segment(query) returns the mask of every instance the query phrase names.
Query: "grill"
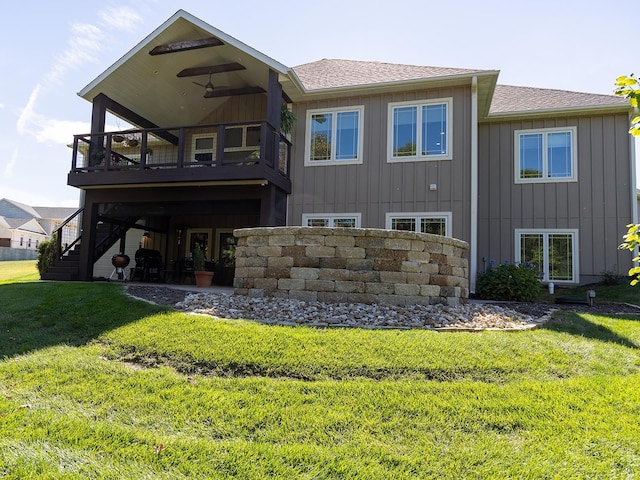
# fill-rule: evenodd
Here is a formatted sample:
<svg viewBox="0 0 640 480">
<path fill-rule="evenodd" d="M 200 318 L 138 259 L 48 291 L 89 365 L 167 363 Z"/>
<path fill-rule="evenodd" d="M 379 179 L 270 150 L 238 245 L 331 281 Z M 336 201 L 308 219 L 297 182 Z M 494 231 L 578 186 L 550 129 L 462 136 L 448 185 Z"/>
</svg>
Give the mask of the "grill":
<svg viewBox="0 0 640 480">
<path fill-rule="evenodd" d="M 158 282 L 162 280 L 163 264 L 162 257 L 159 251 L 150 249 L 140 248 L 135 252 L 135 260 L 136 264 L 132 274 L 131 279 L 139 278 L 143 282 Z"/>
<path fill-rule="evenodd" d="M 125 254 L 119 253 L 112 256 L 111 262 L 114 267 L 113 271 L 109 278 L 110 281 L 115 274 L 118 280 L 122 281 L 126 279 L 125 271 L 124 269 L 129 265 L 130 261 L 130 257 Z"/>
</svg>

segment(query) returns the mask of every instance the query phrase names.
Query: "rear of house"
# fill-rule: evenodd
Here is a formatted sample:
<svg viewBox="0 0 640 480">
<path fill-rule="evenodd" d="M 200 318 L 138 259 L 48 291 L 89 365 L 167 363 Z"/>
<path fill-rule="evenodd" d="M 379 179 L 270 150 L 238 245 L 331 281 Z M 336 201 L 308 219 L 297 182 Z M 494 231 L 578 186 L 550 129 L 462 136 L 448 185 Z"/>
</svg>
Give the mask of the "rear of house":
<svg viewBox="0 0 640 480">
<path fill-rule="evenodd" d="M 289 68 L 181 10 L 80 92 L 93 105 L 92 132 L 75 137 L 69 184 L 82 189 L 82 238 L 73 245 L 78 251 L 78 280 L 109 276 L 111 255 L 124 251 L 133 258 L 140 249 L 158 251 L 165 271 L 157 280 L 185 281 L 184 272 L 196 242 L 201 244 L 211 265 L 227 283 L 233 283 L 233 228 L 287 225 L 364 227 L 409 230 L 451 236 L 468 242 L 471 291 L 477 274 L 494 261 L 529 261 L 536 264 L 546 282 L 573 284 L 593 281 L 605 270 L 626 271 L 631 255 L 616 249 L 627 224 L 636 220 L 635 156 L 628 132 L 628 104 L 617 97 L 498 85 L 498 71 L 434 67 L 327 59 Z M 121 132 L 106 132 L 108 112 L 135 127 Z M 298 119 L 291 131 L 282 129 L 288 111 Z"/>
</svg>

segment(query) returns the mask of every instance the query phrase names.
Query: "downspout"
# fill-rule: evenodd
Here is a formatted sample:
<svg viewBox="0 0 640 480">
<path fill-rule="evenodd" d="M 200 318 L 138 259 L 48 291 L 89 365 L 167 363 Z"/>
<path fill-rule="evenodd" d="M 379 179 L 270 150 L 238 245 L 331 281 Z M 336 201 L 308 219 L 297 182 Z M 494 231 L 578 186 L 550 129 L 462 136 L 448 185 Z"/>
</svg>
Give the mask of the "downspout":
<svg viewBox="0 0 640 480">
<path fill-rule="evenodd" d="M 638 196 L 636 180 L 637 171 L 636 158 L 636 146 L 637 138 L 629 134 L 630 142 L 630 152 L 631 174 L 631 201 L 632 223 L 636 224 L 639 222 L 638 215 Z M 639 253 L 638 247 L 636 246 L 633 252 L 633 258 L 638 257 Z M 630 115 L 630 121 L 637 113 L 637 109 L 635 109 Z M 638 266 L 638 262 L 634 262 L 632 266 L 636 267 Z"/>
<path fill-rule="evenodd" d="M 469 287 L 470 293 L 475 293 L 477 269 L 478 204 L 478 89 L 477 76 L 473 76 L 472 80 L 471 91 L 472 95 L 471 100 L 471 195 L 471 207 L 470 238 L 469 242 L 470 246 L 469 255 Z"/>
</svg>

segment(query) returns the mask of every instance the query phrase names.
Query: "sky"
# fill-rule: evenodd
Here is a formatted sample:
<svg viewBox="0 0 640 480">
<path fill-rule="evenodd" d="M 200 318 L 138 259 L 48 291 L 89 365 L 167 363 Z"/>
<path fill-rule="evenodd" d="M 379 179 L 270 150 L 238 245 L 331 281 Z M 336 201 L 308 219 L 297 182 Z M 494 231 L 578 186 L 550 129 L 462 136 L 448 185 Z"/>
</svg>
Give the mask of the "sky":
<svg viewBox="0 0 640 480">
<path fill-rule="evenodd" d="M 6 2 L 0 23 L 0 196 L 33 206 L 78 206 L 79 190 L 65 185 L 71 165 L 71 145 L 74 134 L 88 134 L 92 105 L 76 95 L 83 88 L 181 8 L 279 62 L 290 67 L 326 58 L 375 61 L 406 64 L 500 70 L 500 84 L 552 88 L 611 95 L 616 76 L 633 73 L 640 65 L 624 48 L 635 40 L 633 23 L 611 3 L 600 0 L 483 0 L 393 0 L 325 0 L 318 2 L 285 0 L 255 1 L 186 0 L 179 2 L 156 0 L 67 0 L 56 2 Z"/>
</svg>

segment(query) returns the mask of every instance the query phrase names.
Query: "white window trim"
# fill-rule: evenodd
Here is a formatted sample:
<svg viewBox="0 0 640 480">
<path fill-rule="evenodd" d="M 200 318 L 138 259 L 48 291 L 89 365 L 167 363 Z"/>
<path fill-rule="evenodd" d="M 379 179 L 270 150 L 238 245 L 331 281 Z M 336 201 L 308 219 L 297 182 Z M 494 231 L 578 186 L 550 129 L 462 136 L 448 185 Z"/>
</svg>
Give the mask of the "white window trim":
<svg viewBox="0 0 640 480">
<path fill-rule="evenodd" d="M 310 166 L 344 165 L 363 164 L 363 140 L 364 134 L 363 130 L 364 118 L 364 105 L 340 107 L 307 110 L 306 114 L 305 139 L 305 147 L 304 166 Z M 317 114 L 356 111 L 359 113 L 358 118 L 358 155 L 356 159 L 344 160 L 337 160 L 333 158 L 329 160 L 310 160 L 311 138 L 311 116 Z M 333 142 L 332 149 L 332 157 L 335 157 L 335 142 Z"/>
<path fill-rule="evenodd" d="M 516 184 L 539 183 L 555 183 L 578 182 L 577 167 L 577 159 L 578 155 L 577 146 L 577 126 L 568 126 L 562 127 L 535 129 L 514 130 L 514 181 Z M 571 144 L 572 156 L 571 161 L 572 177 L 545 177 L 548 168 L 547 149 L 547 136 L 543 135 L 543 178 L 520 178 L 520 136 L 524 134 L 536 134 L 540 133 L 545 134 L 555 132 L 571 132 Z"/>
<path fill-rule="evenodd" d="M 261 127 L 261 124 L 251 124 L 247 125 L 230 126 L 225 129 L 242 129 L 242 138 L 241 145 L 236 147 L 227 147 L 225 144 L 224 152 L 246 151 L 253 151 L 260 149 L 260 144 L 254 145 L 247 145 L 247 131 L 249 127 Z M 214 140 L 214 144 L 216 144 L 215 139 Z"/>
<path fill-rule="evenodd" d="M 543 259 L 543 277 L 542 282 L 547 283 L 551 282 L 561 284 L 572 284 L 579 283 L 579 238 L 578 229 L 515 229 L 515 263 L 521 263 L 521 236 L 524 234 L 540 234 L 545 236 L 548 234 L 567 234 L 571 235 L 572 241 L 572 255 L 573 259 L 572 268 L 572 280 L 550 280 L 549 275 L 548 240 L 543 240 L 544 244 Z"/>
<path fill-rule="evenodd" d="M 327 219 L 330 221 L 337 219 L 355 219 L 355 228 L 360 228 L 361 224 L 361 213 L 320 213 L 306 214 L 302 213 L 302 226 L 307 226 L 308 220 L 319 219 Z"/>
<path fill-rule="evenodd" d="M 392 220 L 399 218 L 408 218 L 416 220 L 416 226 L 419 225 L 421 219 L 438 219 L 445 218 L 445 236 L 450 237 L 452 236 L 452 212 L 390 212 L 385 214 L 385 225 L 387 230 L 392 230 Z"/>
<path fill-rule="evenodd" d="M 217 132 L 210 132 L 208 133 L 200 133 L 192 134 L 191 139 L 191 154 L 189 158 L 189 163 L 198 163 L 194 156 L 198 153 L 212 153 L 212 163 L 216 164 L 217 144 Z M 200 150 L 196 149 L 196 140 L 203 138 L 213 138 L 213 143 L 212 150 Z"/>
<path fill-rule="evenodd" d="M 453 101 L 452 96 L 443 98 L 412 101 L 394 102 L 388 104 L 387 137 L 387 144 L 388 148 L 387 155 L 387 162 L 392 163 L 424 161 L 453 160 L 452 149 L 453 127 L 452 117 Z M 395 107 L 417 106 L 418 110 L 417 147 L 417 152 L 421 152 L 422 142 L 421 113 L 421 105 L 447 104 L 447 115 L 446 119 L 447 123 L 446 150 L 447 153 L 443 155 L 421 155 L 397 157 L 393 157 L 393 112 Z"/>
</svg>

